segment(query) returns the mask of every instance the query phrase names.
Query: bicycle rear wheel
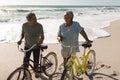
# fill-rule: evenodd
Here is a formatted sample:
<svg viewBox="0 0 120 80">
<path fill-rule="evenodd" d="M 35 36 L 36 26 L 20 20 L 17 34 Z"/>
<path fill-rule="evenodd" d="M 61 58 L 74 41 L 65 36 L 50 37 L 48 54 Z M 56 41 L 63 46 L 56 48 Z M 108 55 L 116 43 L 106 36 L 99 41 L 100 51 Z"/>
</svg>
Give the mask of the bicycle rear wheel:
<svg viewBox="0 0 120 80">
<path fill-rule="evenodd" d="M 85 71 L 86 75 L 92 75 L 93 71 L 94 73 L 96 61 L 95 51 L 94 50 L 90 50 L 87 55 L 88 57 L 87 56 L 86 67 L 86 73 Z"/>
<path fill-rule="evenodd" d="M 46 76 L 52 76 L 56 71 L 58 63 L 57 57 L 55 53 L 53 52 L 49 52 L 45 57 L 43 60 L 43 66 L 45 66 L 45 68 L 44 72 Z"/>
<path fill-rule="evenodd" d="M 7 79 L 8 80 L 32 80 L 32 77 L 30 71 L 27 69 L 23 70 L 25 69 L 22 67 L 20 67 L 18 68 L 11 73 Z M 25 73 L 24 74 L 24 72 L 25 72 Z"/>
</svg>

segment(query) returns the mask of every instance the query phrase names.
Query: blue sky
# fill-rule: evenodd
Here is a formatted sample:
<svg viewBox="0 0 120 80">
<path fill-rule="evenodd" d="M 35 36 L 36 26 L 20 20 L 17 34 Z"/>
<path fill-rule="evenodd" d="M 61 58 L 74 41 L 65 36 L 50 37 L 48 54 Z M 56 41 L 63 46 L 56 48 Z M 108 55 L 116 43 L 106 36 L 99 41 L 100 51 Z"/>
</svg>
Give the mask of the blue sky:
<svg viewBox="0 0 120 80">
<path fill-rule="evenodd" d="M 0 5 L 115 5 L 120 6 L 120 0 L 0 0 Z"/>
</svg>

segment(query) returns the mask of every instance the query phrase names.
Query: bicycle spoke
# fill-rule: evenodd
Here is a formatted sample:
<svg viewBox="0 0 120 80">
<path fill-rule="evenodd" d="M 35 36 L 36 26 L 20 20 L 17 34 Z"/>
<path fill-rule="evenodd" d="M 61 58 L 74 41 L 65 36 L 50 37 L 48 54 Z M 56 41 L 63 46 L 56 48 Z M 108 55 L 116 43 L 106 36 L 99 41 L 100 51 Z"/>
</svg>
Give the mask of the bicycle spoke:
<svg viewBox="0 0 120 80">
<path fill-rule="evenodd" d="M 57 68 L 57 58 L 55 53 L 53 52 L 51 52 L 47 54 L 43 60 L 43 65 L 45 66 L 45 70 L 44 73 L 48 76 L 50 76 L 54 74 Z"/>
<path fill-rule="evenodd" d="M 17 80 L 19 80 L 21 72 L 21 70 L 18 75 L 18 76 Z"/>
<path fill-rule="evenodd" d="M 10 74 L 8 78 L 6 79 L 9 80 L 32 80 L 31 74 L 30 74 L 29 70 L 26 69 L 25 72 L 23 67 L 19 67 L 21 68 L 18 68 Z"/>
</svg>

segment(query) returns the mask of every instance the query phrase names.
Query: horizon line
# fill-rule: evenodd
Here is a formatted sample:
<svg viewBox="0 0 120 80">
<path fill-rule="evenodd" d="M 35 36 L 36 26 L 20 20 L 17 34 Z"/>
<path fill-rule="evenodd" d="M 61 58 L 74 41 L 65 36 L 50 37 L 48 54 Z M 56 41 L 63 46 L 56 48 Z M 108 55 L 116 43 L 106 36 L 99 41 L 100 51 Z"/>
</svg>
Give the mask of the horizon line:
<svg viewBox="0 0 120 80">
<path fill-rule="evenodd" d="M 23 5 L 18 4 L 20 5 L 14 5 L 10 4 L 12 5 L 0 5 L 0 7 L 4 6 L 2 7 L 7 6 L 67 6 L 65 7 L 69 6 L 67 7 L 72 6 L 74 7 L 77 6 L 75 7 L 80 6 L 92 6 L 90 7 L 94 6 L 92 7 L 97 6 L 99 7 L 100 6 L 113 6 L 120 7 L 120 5 L 66 5 L 62 4 L 56 5 L 58 4 L 50 5 L 38 5 L 34 4 L 36 5 L 31 4 L 27 5 L 29 4 Z"/>
</svg>

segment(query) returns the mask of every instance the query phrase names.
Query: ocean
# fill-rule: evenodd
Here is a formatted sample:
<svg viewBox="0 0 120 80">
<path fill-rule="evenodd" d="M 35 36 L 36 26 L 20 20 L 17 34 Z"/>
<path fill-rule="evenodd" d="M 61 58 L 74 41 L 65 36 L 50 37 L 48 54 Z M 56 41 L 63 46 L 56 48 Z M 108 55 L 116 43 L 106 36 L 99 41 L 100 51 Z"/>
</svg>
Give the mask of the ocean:
<svg viewBox="0 0 120 80">
<path fill-rule="evenodd" d="M 18 5 L 14 6 L 16 5 L 12 6 L 0 6 L 0 43 L 4 43 L 9 42 L 9 43 L 13 42 L 17 42 L 20 38 L 20 36 L 22 25 L 25 21 L 26 23 L 26 16 L 29 12 L 33 12 L 35 13 L 37 17 L 37 21 L 43 25 L 44 32 L 45 34 L 45 38 L 44 43 L 58 43 L 57 39 L 56 39 L 59 26 L 61 24 L 64 22 L 64 17 L 63 19 L 64 12 L 70 10 L 74 12 L 74 21 L 78 21 L 82 27 L 84 27 L 85 30 L 89 38 L 89 39 L 93 40 L 97 38 L 107 37 L 111 35 L 103 29 L 108 26 L 109 26 L 110 22 L 115 20 L 120 19 L 120 6 L 56 6 L 58 5 L 50 6 L 49 4 L 49 6 L 29 5 L 30 6 L 25 5 L 21 6 Z M 81 41 L 85 41 L 84 40 L 80 34 L 79 40 Z"/>
</svg>

